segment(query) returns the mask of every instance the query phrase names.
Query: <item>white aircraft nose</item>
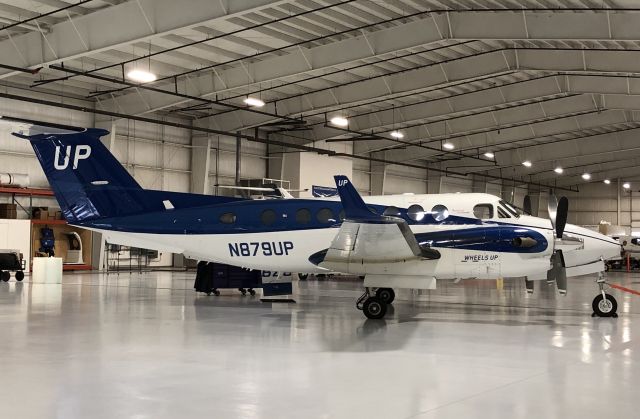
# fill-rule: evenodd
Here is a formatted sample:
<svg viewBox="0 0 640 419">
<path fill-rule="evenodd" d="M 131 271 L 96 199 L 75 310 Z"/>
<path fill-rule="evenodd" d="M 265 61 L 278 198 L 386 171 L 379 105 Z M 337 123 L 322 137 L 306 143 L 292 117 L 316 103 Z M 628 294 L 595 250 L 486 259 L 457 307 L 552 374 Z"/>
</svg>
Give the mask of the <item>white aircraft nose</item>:
<svg viewBox="0 0 640 419">
<path fill-rule="evenodd" d="M 606 260 L 618 257 L 620 257 L 621 247 L 618 242 L 611 238 L 591 230 L 573 225 L 567 225 L 564 231 L 579 235 L 584 241 L 584 245 L 583 249 L 562 253 L 565 257 L 565 262 L 567 266 L 576 266 L 594 262 L 602 259 Z"/>
</svg>

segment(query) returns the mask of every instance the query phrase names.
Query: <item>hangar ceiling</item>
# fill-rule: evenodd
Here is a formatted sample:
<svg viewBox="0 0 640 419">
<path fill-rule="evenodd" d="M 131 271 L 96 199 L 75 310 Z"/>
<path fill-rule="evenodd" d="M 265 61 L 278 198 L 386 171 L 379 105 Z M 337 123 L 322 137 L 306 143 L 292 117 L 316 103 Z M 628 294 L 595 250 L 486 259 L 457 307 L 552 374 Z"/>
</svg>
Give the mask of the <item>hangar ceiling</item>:
<svg viewBox="0 0 640 419">
<path fill-rule="evenodd" d="M 354 154 L 461 173 L 486 175 L 559 186 L 571 186 L 621 177 L 631 180 L 640 177 L 640 116 L 640 36 L 637 31 L 640 9 L 628 0 L 523 1 L 311 0 L 285 1 L 254 0 L 234 1 L 110 0 L 66 1 L 58 0 L 0 1 L 0 83 L 30 95 L 34 92 L 90 100 L 98 110 L 134 115 L 158 113 L 191 120 L 194 125 L 232 133 L 261 126 L 274 141 L 323 147 L 336 143 L 352 145 Z M 140 85 L 123 76 L 132 68 L 142 68 L 158 75 L 158 81 Z M 248 96 L 259 97 L 267 104 L 261 108 L 248 108 L 242 101 Z M 349 127 L 339 128 L 326 121 L 337 115 L 348 117 Z M 401 131 L 402 139 L 390 137 L 391 131 Z M 585 171 L 593 175 L 589 181 L 580 177 Z M 533 162 L 529 169 L 521 164 L 525 160 Z M 560 175 L 553 171 L 558 166 L 565 170 Z"/>
</svg>

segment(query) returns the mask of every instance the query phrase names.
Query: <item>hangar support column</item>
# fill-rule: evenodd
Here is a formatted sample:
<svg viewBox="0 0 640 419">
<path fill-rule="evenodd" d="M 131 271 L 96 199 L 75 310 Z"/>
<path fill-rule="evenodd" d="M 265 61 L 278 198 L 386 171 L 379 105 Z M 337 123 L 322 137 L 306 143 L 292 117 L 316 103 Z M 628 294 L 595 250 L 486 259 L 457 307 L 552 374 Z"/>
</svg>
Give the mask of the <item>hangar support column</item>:
<svg viewBox="0 0 640 419">
<path fill-rule="evenodd" d="M 387 164 L 383 162 L 373 161 L 373 159 L 370 163 L 370 191 L 371 195 L 383 195 L 387 168 Z M 371 153 L 371 157 L 374 158 L 383 159 L 384 161 L 385 156 L 385 152 L 374 152 L 376 153 Z"/>
<path fill-rule="evenodd" d="M 431 171 L 427 170 L 427 194 L 439 194 L 441 190 L 441 186 L 442 178 L 443 177 L 442 172 Z M 436 169 L 440 169 L 442 165 L 438 164 L 430 164 L 429 167 Z"/>
<path fill-rule="evenodd" d="M 210 194 L 209 177 L 211 149 L 211 139 L 206 135 L 200 135 L 194 136 L 192 133 L 191 150 L 191 193 Z"/>
</svg>

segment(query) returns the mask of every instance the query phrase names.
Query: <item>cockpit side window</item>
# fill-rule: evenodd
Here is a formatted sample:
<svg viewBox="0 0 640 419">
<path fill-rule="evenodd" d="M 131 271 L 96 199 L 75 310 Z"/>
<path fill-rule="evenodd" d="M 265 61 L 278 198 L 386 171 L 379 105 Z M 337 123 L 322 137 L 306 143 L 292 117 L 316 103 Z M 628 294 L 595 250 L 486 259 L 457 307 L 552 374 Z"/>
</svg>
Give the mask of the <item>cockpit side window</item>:
<svg viewBox="0 0 640 419">
<path fill-rule="evenodd" d="M 493 206 L 492 204 L 479 204 L 474 206 L 473 210 L 474 214 L 475 217 L 482 220 L 489 219 L 493 218 L 494 213 Z"/>
<path fill-rule="evenodd" d="M 504 208 L 502 205 L 498 205 L 497 210 L 499 219 L 500 218 L 511 218 L 509 214 Z"/>
</svg>

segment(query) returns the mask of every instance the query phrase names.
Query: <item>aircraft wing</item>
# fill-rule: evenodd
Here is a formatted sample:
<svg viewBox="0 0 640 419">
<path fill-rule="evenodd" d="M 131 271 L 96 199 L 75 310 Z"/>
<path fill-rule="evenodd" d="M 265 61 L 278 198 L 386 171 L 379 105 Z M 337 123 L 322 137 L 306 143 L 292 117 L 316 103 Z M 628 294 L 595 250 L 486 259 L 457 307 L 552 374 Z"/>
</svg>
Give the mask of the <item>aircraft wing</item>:
<svg viewBox="0 0 640 419">
<path fill-rule="evenodd" d="M 357 260 L 361 262 L 391 262 L 405 260 L 414 258 L 437 259 L 440 254 L 435 250 L 421 247 L 405 221 L 401 219 L 387 220 L 383 223 L 372 223 L 346 220 L 342 225 L 338 233 L 327 252 L 325 261 L 332 259 L 348 259 L 352 261 Z"/>
<path fill-rule="evenodd" d="M 312 262 L 324 267 L 335 268 L 344 263 L 388 263 L 401 262 L 410 259 L 437 259 L 441 256 L 438 251 L 427 247 L 421 247 L 404 219 L 396 217 L 381 216 L 370 211 L 349 180 L 344 176 L 335 176 L 336 182 L 345 213 L 345 219 L 330 247 L 319 254 L 312 256 Z"/>
</svg>

